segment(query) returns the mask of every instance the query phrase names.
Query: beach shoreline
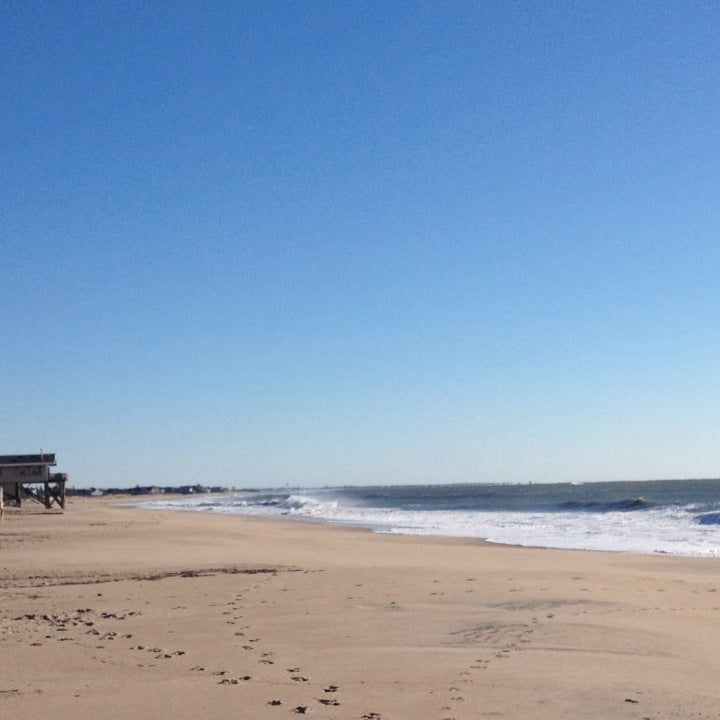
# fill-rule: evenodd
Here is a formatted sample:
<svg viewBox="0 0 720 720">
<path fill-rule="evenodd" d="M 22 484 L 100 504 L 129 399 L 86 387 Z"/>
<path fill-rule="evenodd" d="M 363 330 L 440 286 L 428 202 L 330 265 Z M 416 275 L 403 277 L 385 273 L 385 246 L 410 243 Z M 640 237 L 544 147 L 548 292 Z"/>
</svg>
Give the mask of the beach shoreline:
<svg viewBox="0 0 720 720">
<path fill-rule="evenodd" d="M 538 484 L 515 484 L 403 485 L 375 487 L 274 488 L 252 491 L 239 491 L 217 495 L 205 493 L 138 498 L 137 507 L 273 518 L 319 521 L 331 525 L 368 528 L 380 533 L 479 538 L 497 544 L 537 548 L 572 549 L 629 553 L 713 557 L 720 555 L 717 533 L 720 516 L 717 500 L 720 488 L 718 480 L 667 480 L 659 481 L 623 481 L 582 484 L 560 483 Z"/>
<path fill-rule="evenodd" d="M 577 718 L 603 717 L 654 718 L 717 717 L 720 695 L 716 680 L 720 657 L 713 635 L 720 615 L 720 559 L 543 549 L 489 543 L 473 538 L 374 533 L 364 528 L 232 515 L 147 510 L 127 507 L 127 498 L 73 498 L 65 515 L 10 511 L 0 526 L 0 647 L 5 669 L 0 680 L 0 710 L 13 718 L 155 717 L 287 717 L 302 714 L 325 718 Z"/>
</svg>

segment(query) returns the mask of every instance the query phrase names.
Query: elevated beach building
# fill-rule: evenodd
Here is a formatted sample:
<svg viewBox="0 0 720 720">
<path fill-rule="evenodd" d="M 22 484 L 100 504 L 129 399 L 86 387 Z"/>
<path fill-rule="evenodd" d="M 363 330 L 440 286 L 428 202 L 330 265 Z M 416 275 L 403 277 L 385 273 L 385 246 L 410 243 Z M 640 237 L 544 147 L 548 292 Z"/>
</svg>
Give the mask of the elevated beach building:
<svg viewBox="0 0 720 720">
<path fill-rule="evenodd" d="M 51 472 L 50 468 L 56 465 L 55 453 L 41 453 L 26 455 L 0 455 L 0 512 L 5 502 L 10 503 L 20 507 L 23 499 L 29 499 L 39 502 L 49 509 L 57 504 L 61 509 L 65 509 L 65 487 L 67 480 L 67 474 Z"/>
</svg>

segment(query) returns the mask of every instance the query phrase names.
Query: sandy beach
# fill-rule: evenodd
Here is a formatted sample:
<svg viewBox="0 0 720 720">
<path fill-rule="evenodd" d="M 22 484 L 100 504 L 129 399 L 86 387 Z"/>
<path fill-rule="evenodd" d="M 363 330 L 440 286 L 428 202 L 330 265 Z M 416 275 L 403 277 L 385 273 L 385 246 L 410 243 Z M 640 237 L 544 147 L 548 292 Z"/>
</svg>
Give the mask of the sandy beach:
<svg viewBox="0 0 720 720">
<path fill-rule="evenodd" d="M 305 523 L 130 509 L 106 499 L 73 499 L 64 515 L 9 510 L 0 529 L 0 717 L 7 718 L 286 718 L 298 715 L 359 720 L 501 718 L 720 718 L 720 560 L 527 549 L 461 540 L 386 535 Z"/>
</svg>

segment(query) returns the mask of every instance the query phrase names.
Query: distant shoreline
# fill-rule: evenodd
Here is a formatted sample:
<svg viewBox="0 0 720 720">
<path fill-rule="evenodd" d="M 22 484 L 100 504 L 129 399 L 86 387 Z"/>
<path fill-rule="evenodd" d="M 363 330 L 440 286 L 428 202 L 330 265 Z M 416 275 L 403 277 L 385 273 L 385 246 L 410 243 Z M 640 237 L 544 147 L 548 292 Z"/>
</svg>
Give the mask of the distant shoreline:
<svg viewBox="0 0 720 720">
<path fill-rule="evenodd" d="M 100 497 L 118 495 L 141 496 L 216 494 L 225 494 L 233 492 L 254 492 L 250 489 L 237 489 L 220 486 L 206 486 L 198 484 L 194 485 L 164 486 L 144 486 L 100 488 L 84 488 L 66 487 L 66 496 L 83 497 Z"/>
</svg>

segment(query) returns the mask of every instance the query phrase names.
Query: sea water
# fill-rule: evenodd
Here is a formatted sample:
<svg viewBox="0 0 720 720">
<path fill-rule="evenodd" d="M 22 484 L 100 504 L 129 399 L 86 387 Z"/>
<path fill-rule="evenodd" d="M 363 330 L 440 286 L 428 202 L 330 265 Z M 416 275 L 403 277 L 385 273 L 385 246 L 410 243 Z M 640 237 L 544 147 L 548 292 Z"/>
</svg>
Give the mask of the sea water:
<svg viewBox="0 0 720 720">
<path fill-rule="evenodd" d="M 520 484 L 504 485 L 480 484 L 356 487 L 247 491 L 139 503 L 138 507 L 230 514 L 311 519 L 331 523 L 367 527 L 379 532 L 484 538 L 490 542 L 542 547 L 704 556 L 720 556 L 720 479 L 588 483 Z"/>
</svg>

